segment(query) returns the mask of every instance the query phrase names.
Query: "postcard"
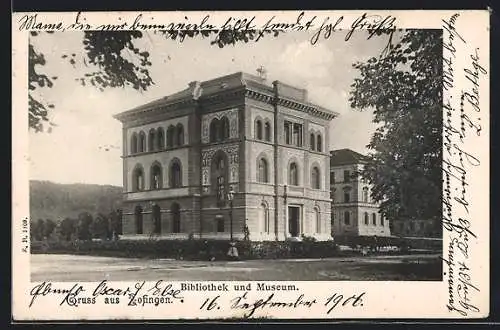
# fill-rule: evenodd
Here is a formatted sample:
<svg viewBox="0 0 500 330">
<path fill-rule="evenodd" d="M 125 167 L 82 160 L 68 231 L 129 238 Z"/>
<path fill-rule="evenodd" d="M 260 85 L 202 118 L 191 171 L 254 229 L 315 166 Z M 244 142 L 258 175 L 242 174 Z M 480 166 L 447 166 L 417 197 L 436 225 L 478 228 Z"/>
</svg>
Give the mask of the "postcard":
<svg viewBox="0 0 500 330">
<path fill-rule="evenodd" d="M 489 314 L 489 62 L 489 14 L 488 10 L 400 11 L 295 11 L 117 12 L 17 12 L 12 15 L 13 102 L 12 115 L 12 308 L 14 321 L 160 320 L 341 319 L 486 318 Z"/>
</svg>

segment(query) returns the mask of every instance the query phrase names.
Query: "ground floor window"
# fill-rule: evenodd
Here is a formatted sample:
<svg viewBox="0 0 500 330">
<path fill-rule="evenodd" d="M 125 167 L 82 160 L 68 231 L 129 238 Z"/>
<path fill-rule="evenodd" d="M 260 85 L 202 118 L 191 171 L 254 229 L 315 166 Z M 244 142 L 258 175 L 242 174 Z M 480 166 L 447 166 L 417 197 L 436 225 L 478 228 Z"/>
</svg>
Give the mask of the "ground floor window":
<svg viewBox="0 0 500 330">
<path fill-rule="evenodd" d="M 314 214 L 316 229 L 316 233 L 321 233 L 321 218 L 320 213 L 318 208 L 315 208 L 314 210 Z"/>
<path fill-rule="evenodd" d="M 347 210 L 345 213 L 344 211 L 344 221 L 345 225 L 350 225 L 350 214 Z"/>
<path fill-rule="evenodd" d="M 263 231 L 268 234 L 269 234 L 271 229 L 270 227 L 269 214 L 268 210 L 267 205 L 263 203 L 260 207 L 260 221 L 263 226 Z"/>
<path fill-rule="evenodd" d="M 154 233 L 156 234 L 160 234 L 161 232 L 161 211 L 160 207 L 156 204 L 155 204 L 152 209 L 154 228 Z"/>
<path fill-rule="evenodd" d="M 135 215 L 134 213 L 135 219 L 136 234 L 142 234 L 143 232 L 143 211 L 141 206 L 137 206 L 135 209 Z"/>
<path fill-rule="evenodd" d="M 223 233 L 225 231 L 224 224 L 224 218 L 220 217 L 217 217 L 216 220 L 216 229 L 218 233 Z"/>
<path fill-rule="evenodd" d="M 301 207 L 297 206 L 289 206 L 288 209 L 288 224 L 289 234 L 293 237 L 298 237 L 300 234 L 300 229 L 301 211 Z"/>
<path fill-rule="evenodd" d="M 171 205 L 172 224 L 172 232 L 175 233 L 180 233 L 181 229 L 180 218 L 180 208 L 179 204 L 175 203 Z"/>
</svg>

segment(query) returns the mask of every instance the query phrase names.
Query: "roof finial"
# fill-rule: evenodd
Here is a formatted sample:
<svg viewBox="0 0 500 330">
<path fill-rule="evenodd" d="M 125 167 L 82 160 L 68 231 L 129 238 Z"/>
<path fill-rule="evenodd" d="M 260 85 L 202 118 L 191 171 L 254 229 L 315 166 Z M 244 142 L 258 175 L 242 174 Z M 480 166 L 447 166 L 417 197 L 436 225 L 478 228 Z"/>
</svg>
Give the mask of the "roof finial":
<svg viewBox="0 0 500 330">
<path fill-rule="evenodd" d="M 258 72 L 260 78 L 262 79 L 266 79 L 267 75 L 267 70 L 261 65 L 260 67 L 255 70 Z"/>
</svg>

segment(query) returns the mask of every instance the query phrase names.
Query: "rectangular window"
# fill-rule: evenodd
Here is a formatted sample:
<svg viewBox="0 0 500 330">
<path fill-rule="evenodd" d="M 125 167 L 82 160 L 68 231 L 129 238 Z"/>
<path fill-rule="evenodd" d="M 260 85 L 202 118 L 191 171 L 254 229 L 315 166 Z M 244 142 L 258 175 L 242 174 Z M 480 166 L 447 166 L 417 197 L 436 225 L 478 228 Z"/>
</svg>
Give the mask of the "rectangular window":
<svg viewBox="0 0 500 330">
<path fill-rule="evenodd" d="M 300 124 L 295 123 L 294 125 L 293 123 L 293 143 L 295 146 L 302 147 L 303 143 L 302 132 L 302 125 Z"/>
<path fill-rule="evenodd" d="M 350 201 L 350 194 L 347 192 L 345 192 L 344 195 L 344 203 L 349 203 Z"/>
<path fill-rule="evenodd" d="M 293 145 L 295 146 L 302 147 L 303 145 L 303 124 L 293 123 L 285 120 L 284 124 L 285 144 Z"/>
<path fill-rule="evenodd" d="M 291 142 L 290 127 L 291 129 L 290 124 L 289 122 L 285 121 L 284 125 L 285 143 L 286 144 L 290 144 Z"/>
<path fill-rule="evenodd" d="M 330 177 L 330 184 L 334 184 L 335 182 L 335 172 L 331 172 Z"/>
<path fill-rule="evenodd" d="M 292 144 L 294 145 L 298 145 L 298 138 L 299 134 L 298 131 L 298 127 L 295 123 L 293 126 L 292 137 Z"/>
<path fill-rule="evenodd" d="M 344 173 L 344 182 L 348 183 L 349 181 L 350 183 L 350 172 L 347 170 L 345 170 Z"/>
</svg>

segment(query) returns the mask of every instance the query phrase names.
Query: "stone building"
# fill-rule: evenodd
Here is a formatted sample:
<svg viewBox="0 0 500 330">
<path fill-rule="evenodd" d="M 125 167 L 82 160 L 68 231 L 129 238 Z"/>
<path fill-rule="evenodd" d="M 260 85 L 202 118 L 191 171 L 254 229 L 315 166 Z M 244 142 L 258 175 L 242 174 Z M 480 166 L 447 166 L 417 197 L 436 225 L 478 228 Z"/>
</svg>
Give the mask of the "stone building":
<svg viewBox="0 0 500 330">
<path fill-rule="evenodd" d="M 366 162 L 365 156 L 349 149 L 331 150 L 330 169 L 330 180 L 332 204 L 332 231 L 335 236 L 390 236 L 391 234 L 389 223 L 379 212 L 379 205 L 371 199 L 371 186 L 356 174 L 362 170 L 363 166 Z"/>
<path fill-rule="evenodd" d="M 290 237 L 313 236 L 320 240 L 331 239 L 330 216 L 331 208 L 329 180 L 329 123 L 338 114 L 308 101 L 307 91 L 278 81 L 270 83 L 264 78 L 241 72 L 202 82 L 193 81 L 182 91 L 116 115 L 123 125 L 123 232 L 125 237 L 196 238 L 213 238 L 228 239 L 232 230 L 235 238 L 242 240 L 246 226 L 251 240 L 284 240 Z M 229 195 L 234 196 L 232 203 L 227 202 Z"/>
</svg>

